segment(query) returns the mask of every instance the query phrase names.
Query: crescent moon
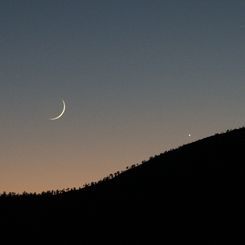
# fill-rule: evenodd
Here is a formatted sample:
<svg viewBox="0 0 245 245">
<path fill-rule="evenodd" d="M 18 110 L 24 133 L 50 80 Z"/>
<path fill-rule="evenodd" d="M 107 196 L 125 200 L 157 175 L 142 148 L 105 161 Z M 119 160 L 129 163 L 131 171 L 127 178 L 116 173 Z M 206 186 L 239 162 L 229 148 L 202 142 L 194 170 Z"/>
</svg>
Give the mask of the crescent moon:
<svg viewBox="0 0 245 245">
<path fill-rule="evenodd" d="M 61 113 L 56 117 L 50 118 L 50 120 L 56 120 L 62 117 L 66 110 L 66 104 L 64 100 L 62 100 L 63 104 L 63 109 Z"/>
</svg>

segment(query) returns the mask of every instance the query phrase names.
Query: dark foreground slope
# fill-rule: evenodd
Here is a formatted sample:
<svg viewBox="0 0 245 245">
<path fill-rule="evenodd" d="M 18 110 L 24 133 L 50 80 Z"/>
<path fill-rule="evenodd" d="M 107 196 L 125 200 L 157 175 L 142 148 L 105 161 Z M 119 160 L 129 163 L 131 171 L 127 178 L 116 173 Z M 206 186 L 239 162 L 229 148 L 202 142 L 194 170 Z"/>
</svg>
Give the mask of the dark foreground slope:
<svg viewBox="0 0 245 245">
<path fill-rule="evenodd" d="M 207 138 L 181 147 L 175 150 L 157 156 L 139 166 L 124 172 L 110 180 L 103 181 L 91 187 L 76 191 L 71 191 L 57 195 L 53 195 L 10 197 L 0 197 L 0 240 L 1 244 L 14 244 L 22 242 L 36 244 L 184 244 L 222 244 L 226 242 L 237 244 L 245 244 L 243 235 L 245 219 L 244 210 L 244 171 L 245 129 L 243 128 Z"/>
</svg>

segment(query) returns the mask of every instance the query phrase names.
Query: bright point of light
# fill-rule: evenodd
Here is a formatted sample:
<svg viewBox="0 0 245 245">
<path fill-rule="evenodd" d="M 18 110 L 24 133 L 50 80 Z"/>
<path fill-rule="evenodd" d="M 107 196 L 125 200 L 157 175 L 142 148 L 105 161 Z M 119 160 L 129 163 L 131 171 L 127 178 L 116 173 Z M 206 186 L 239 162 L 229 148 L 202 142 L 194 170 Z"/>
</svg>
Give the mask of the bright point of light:
<svg viewBox="0 0 245 245">
<path fill-rule="evenodd" d="M 191 134 L 188 134 L 189 137 L 191 137 Z"/>
</svg>

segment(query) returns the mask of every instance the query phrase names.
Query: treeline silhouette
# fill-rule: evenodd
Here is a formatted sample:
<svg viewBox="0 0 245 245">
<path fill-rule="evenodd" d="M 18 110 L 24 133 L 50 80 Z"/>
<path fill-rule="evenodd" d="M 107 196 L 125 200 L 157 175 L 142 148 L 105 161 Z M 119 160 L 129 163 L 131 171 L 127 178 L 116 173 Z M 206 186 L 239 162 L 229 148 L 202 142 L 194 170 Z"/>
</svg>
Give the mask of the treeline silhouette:
<svg viewBox="0 0 245 245">
<path fill-rule="evenodd" d="M 238 244 L 244 244 L 243 230 L 245 217 L 244 206 L 244 166 L 245 128 L 240 128 L 215 135 L 168 151 L 155 156 L 139 164 L 135 164 L 121 171 L 109 175 L 101 180 L 87 184 L 79 188 L 47 191 L 39 194 L 35 193 L 3 193 L 0 197 L 0 233 L 2 241 L 7 238 L 7 244 L 14 244 L 22 242 L 36 244 L 177 244 L 181 243 L 196 244 L 221 244 L 227 242 Z"/>
<path fill-rule="evenodd" d="M 80 191 L 87 188 L 92 187 L 100 183 L 108 181 L 118 176 L 124 172 L 131 169 L 136 168 L 134 167 L 141 165 L 138 163 L 136 164 L 132 164 L 131 166 L 127 166 L 126 169 L 126 170 L 117 171 L 114 173 L 112 173 L 102 179 L 98 181 L 94 181 L 90 183 L 86 183 L 82 186 L 78 188 L 75 187 L 71 188 L 67 188 L 55 190 L 51 190 L 40 192 L 42 193 L 31 192 L 27 192 L 25 191 L 22 193 L 8 192 L 4 191 L 1 193 L 0 194 L 0 199 L 8 198 L 10 197 L 11 199 L 16 198 L 32 197 L 49 196 L 53 196 L 63 194 L 69 192 Z M 146 162 L 147 161 L 142 161 L 142 164 Z M 150 157 L 150 159 L 153 159 L 153 157 Z"/>
</svg>

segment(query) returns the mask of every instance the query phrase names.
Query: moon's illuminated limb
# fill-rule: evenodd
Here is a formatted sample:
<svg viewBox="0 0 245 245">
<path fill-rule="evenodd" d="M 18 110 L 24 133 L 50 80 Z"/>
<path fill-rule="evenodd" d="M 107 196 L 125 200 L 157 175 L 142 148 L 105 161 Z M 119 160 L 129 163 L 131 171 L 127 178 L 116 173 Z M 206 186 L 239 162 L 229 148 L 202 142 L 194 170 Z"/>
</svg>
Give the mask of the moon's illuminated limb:
<svg viewBox="0 0 245 245">
<path fill-rule="evenodd" d="M 51 120 L 56 120 L 62 117 L 65 112 L 66 108 L 66 104 L 64 100 L 62 100 L 63 104 L 63 109 L 61 113 L 61 115 L 60 113 L 57 117 L 51 118 L 49 119 Z"/>
</svg>

